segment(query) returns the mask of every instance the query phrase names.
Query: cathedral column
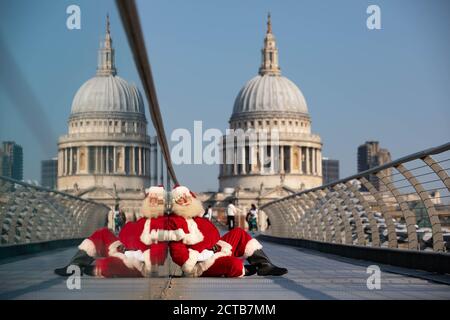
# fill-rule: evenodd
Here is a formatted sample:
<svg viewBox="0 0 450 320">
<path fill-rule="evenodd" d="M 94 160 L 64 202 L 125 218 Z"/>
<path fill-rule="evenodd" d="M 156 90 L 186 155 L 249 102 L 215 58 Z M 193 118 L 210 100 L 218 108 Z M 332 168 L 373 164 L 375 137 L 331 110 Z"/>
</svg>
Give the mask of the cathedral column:
<svg viewBox="0 0 450 320">
<path fill-rule="evenodd" d="M 250 169 L 250 173 L 252 174 L 256 172 L 257 172 L 257 150 L 256 146 L 252 145 L 250 145 L 249 148 L 250 158 L 249 156 Z"/>
<path fill-rule="evenodd" d="M 105 168 L 106 173 L 110 174 L 108 173 L 110 173 L 109 160 L 109 146 L 105 147 L 106 149 L 106 170 Z"/>
<path fill-rule="evenodd" d="M 80 147 L 76 147 L 76 157 L 77 159 L 75 171 L 76 171 L 76 174 L 78 174 L 80 170 Z"/>
<path fill-rule="evenodd" d="M 138 147 L 138 154 L 139 158 L 138 163 L 139 161 L 138 175 L 142 175 L 142 159 L 143 161 L 142 152 L 142 148 L 140 147 Z"/>
<path fill-rule="evenodd" d="M 66 163 L 67 161 L 66 175 L 70 175 L 70 164 L 71 166 L 70 157 L 70 148 L 71 147 L 67 148 L 67 152 L 66 156 L 67 154 Z"/>
<path fill-rule="evenodd" d="M 271 153 L 270 158 L 271 158 L 270 173 L 273 174 L 274 174 L 275 170 L 274 165 L 274 149 L 275 149 L 273 145 L 270 146 Z"/>
<path fill-rule="evenodd" d="M 316 175 L 317 174 L 317 170 L 316 153 L 316 149 L 314 148 L 312 148 L 312 171 L 313 175 Z"/>
<path fill-rule="evenodd" d="M 90 173 L 90 156 L 91 148 L 90 146 L 86 146 L 85 149 L 85 165 L 86 173 Z"/>
<path fill-rule="evenodd" d="M 264 158 L 265 152 L 265 146 L 261 146 L 260 144 L 259 149 L 259 173 L 264 173 L 264 168 L 265 156 Z"/>
<path fill-rule="evenodd" d="M 290 173 L 297 172 L 299 171 L 297 170 L 295 170 L 294 167 L 294 158 L 295 148 L 298 148 L 294 145 L 290 145 L 290 153 L 289 151 L 290 156 L 289 163 Z M 295 165 L 297 165 L 296 163 Z M 297 154 L 298 156 L 298 153 Z"/>
<path fill-rule="evenodd" d="M 69 175 L 70 171 L 70 148 L 68 148 L 70 147 L 66 148 L 66 163 L 65 174 L 68 175 Z"/>
<path fill-rule="evenodd" d="M 241 162 L 242 174 L 246 174 L 246 153 L 245 142 L 243 146 L 241 146 L 241 156 L 242 160 Z"/>
<path fill-rule="evenodd" d="M 117 165 L 117 153 L 116 148 L 117 147 L 113 146 L 113 173 L 116 173 L 117 169 L 116 171 Z"/>
<path fill-rule="evenodd" d="M 142 171 L 142 175 L 145 176 L 147 175 L 146 162 L 147 157 L 146 152 L 146 148 L 144 147 L 141 148 L 142 156 L 141 154 L 142 160 L 142 165 L 141 163 Z"/>
<path fill-rule="evenodd" d="M 99 149 L 99 165 L 100 173 L 104 173 L 104 162 L 103 151 L 104 147 L 102 146 L 100 146 Z"/>
<path fill-rule="evenodd" d="M 99 172 L 98 153 L 98 147 L 96 146 L 94 150 L 96 151 L 94 151 L 95 155 L 95 168 L 94 172 L 97 173 Z"/>
<path fill-rule="evenodd" d="M 62 159 L 61 166 L 61 175 L 64 175 L 65 173 L 65 149 L 61 149 L 61 155 Z"/>
<path fill-rule="evenodd" d="M 280 153 L 280 173 L 285 173 L 284 162 L 284 147 L 282 144 L 280 147 L 279 145 Z"/>
<path fill-rule="evenodd" d="M 100 159 L 101 170 L 102 174 L 106 173 L 106 167 L 107 163 L 106 159 L 106 146 L 102 146 L 101 145 L 100 150 L 101 148 L 100 153 L 101 154 Z"/>
<path fill-rule="evenodd" d="M 99 173 L 103 173 L 102 164 L 102 148 L 104 147 L 98 146 L 97 149 L 97 154 L 98 160 L 97 158 L 98 164 L 98 171 Z"/>
<path fill-rule="evenodd" d="M 70 160 L 69 153 L 69 148 L 65 148 L 65 166 L 64 171 L 65 175 L 68 175 L 69 173 Z"/>
<path fill-rule="evenodd" d="M 73 155 L 73 151 L 72 149 L 74 148 L 70 147 L 69 150 L 69 175 L 73 174 L 72 173 L 73 165 L 73 158 L 72 160 Z"/>
<path fill-rule="evenodd" d="M 100 172 L 103 173 L 104 173 L 105 170 L 104 165 L 104 146 L 101 146 L 100 149 Z"/>
<path fill-rule="evenodd" d="M 136 147 L 132 146 L 130 148 L 130 174 L 136 174 L 135 161 L 135 148 Z"/>
<path fill-rule="evenodd" d="M 310 152 L 309 147 L 306 147 L 306 155 L 305 153 L 306 159 L 306 174 L 309 175 L 311 174 L 310 167 Z"/>
<path fill-rule="evenodd" d="M 302 148 L 300 145 L 298 148 L 299 165 L 299 173 L 302 174 L 303 174 L 302 159 L 303 154 L 302 153 Z"/>
<path fill-rule="evenodd" d="M 233 175 L 237 175 L 238 174 L 237 165 L 238 159 L 237 150 L 235 146 L 233 149 Z"/>
<path fill-rule="evenodd" d="M 122 156 L 120 160 L 121 160 L 121 169 L 122 167 L 121 173 L 125 173 L 125 160 L 126 156 L 125 154 L 126 150 L 125 146 L 122 146 L 121 148 L 121 152 Z"/>
</svg>

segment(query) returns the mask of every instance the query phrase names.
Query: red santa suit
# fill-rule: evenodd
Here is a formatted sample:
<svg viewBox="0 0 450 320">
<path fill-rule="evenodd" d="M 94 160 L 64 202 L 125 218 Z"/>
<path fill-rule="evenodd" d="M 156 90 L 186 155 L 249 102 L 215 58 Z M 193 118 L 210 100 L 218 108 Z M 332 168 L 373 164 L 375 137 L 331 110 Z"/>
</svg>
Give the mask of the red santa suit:
<svg viewBox="0 0 450 320">
<path fill-rule="evenodd" d="M 203 212 L 203 208 L 200 201 L 186 187 L 178 186 L 172 191 L 173 205 L 172 209 L 173 213 L 169 217 L 170 228 L 179 234 L 186 233 L 182 241 L 173 241 L 169 243 L 170 253 L 173 261 L 179 265 L 186 274 L 196 277 L 202 276 L 217 277 L 221 276 L 230 277 L 241 277 L 245 275 L 245 271 L 243 263 L 243 259 L 253 255 L 254 251 L 262 248 L 262 245 L 241 228 L 235 228 L 221 237 L 217 228 L 207 219 L 199 217 Z"/>
<path fill-rule="evenodd" d="M 143 204 L 141 211 L 145 217 L 135 222 L 127 222 L 120 232 L 118 238 L 109 228 L 103 228 L 98 230 L 80 244 L 79 249 L 84 251 L 90 256 L 96 258 L 95 263 L 95 275 L 101 277 L 141 277 L 146 276 L 152 271 L 152 265 L 163 265 L 167 256 L 168 247 L 166 241 L 174 240 L 178 240 L 184 237 L 184 233 L 168 230 L 168 218 L 164 216 L 165 190 L 161 187 L 151 187 L 148 192 Z"/>
</svg>

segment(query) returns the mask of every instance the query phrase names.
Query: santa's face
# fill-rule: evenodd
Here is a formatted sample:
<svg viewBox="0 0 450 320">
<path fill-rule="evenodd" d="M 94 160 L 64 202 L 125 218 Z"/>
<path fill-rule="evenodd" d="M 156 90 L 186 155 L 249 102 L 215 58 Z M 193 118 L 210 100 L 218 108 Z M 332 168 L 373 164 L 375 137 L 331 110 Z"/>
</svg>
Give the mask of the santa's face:
<svg viewBox="0 0 450 320">
<path fill-rule="evenodd" d="M 173 201 L 172 210 L 174 214 L 187 218 L 191 218 L 203 215 L 204 210 L 201 202 L 196 198 L 194 194 L 192 194 L 188 188 L 181 186 L 176 188 L 172 191 L 172 195 Z"/>
<path fill-rule="evenodd" d="M 146 196 L 143 202 L 141 212 L 143 216 L 149 218 L 161 216 L 164 214 L 165 204 L 165 190 L 161 187 L 152 187 L 147 190 Z"/>
<path fill-rule="evenodd" d="M 181 195 L 176 199 L 175 198 L 175 203 L 181 206 L 187 206 L 191 204 L 192 204 L 192 195 L 189 193 L 185 193 Z"/>
<path fill-rule="evenodd" d="M 150 193 L 149 195 L 148 193 L 147 200 L 148 202 L 150 207 L 154 207 L 162 205 L 164 205 L 164 196 L 160 194 L 154 193 Z"/>
</svg>

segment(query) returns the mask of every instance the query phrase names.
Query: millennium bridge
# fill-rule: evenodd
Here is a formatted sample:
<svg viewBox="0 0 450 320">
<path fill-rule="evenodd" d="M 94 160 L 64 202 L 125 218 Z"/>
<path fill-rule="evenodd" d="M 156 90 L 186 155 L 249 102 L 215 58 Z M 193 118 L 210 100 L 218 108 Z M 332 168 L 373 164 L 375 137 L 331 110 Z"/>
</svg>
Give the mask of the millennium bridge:
<svg viewBox="0 0 450 320">
<path fill-rule="evenodd" d="M 270 218 L 271 226 L 267 231 L 256 235 L 275 264 L 289 268 L 289 273 L 282 277 L 265 277 L 253 276 L 235 279 L 217 278 L 193 278 L 183 277 L 179 268 L 169 259 L 147 278 L 123 278 L 105 279 L 83 276 L 78 287 L 71 286 L 69 280 L 55 275 L 53 270 L 66 264 L 76 251 L 78 244 L 95 230 L 105 226 L 110 208 L 104 205 L 61 192 L 40 187 L 0 176 L 0 299 L 257 299 L 450 299 L 450 177 L 450 142 L 400 158 L 383 165 L 317 188 L 302 191 L 266 204 L 260 208 Z M 118 1 L 117 4 L 149 105 L 152 119 L 166 163 L 168 180 L 172 183 L 178 182 L 172 165 L 147 54 L 134 1 Z M 223 227 L 217 219 L 217 226 Z"/>
</svg>

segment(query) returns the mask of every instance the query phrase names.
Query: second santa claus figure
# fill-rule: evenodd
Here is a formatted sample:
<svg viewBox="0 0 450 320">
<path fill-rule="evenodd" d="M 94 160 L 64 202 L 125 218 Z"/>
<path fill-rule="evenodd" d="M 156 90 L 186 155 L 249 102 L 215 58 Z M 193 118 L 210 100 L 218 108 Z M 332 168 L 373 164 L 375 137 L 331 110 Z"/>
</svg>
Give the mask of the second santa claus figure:
<svg viewBox="0 0 450 320">
<path fill-rule="evenodd" d="M 257 273 L 261 276 L 279 276 L 287 273 L 287 269 L 275 266 L 263 251 L 261 243 L 254 239 L 244 230 L 236 227 L 221 237 L 217 228 L 207 219 L 201 218 L 204 212 L 203 206 L 199 199 L 186 186 L 176 186 L 172 191 L 172 213 L 169 217 L 169 226 L 172 231 L 185 235 L 181 241 L 170 241 L 169 246 L 172 260 L 181 267 L 183 272 L 187 275 L 197 277 L 201 276 L 206 277 L 240 277 Z M 244 258 L 248 261 L 246 266 L 243 262 Z"/>
</svg>

